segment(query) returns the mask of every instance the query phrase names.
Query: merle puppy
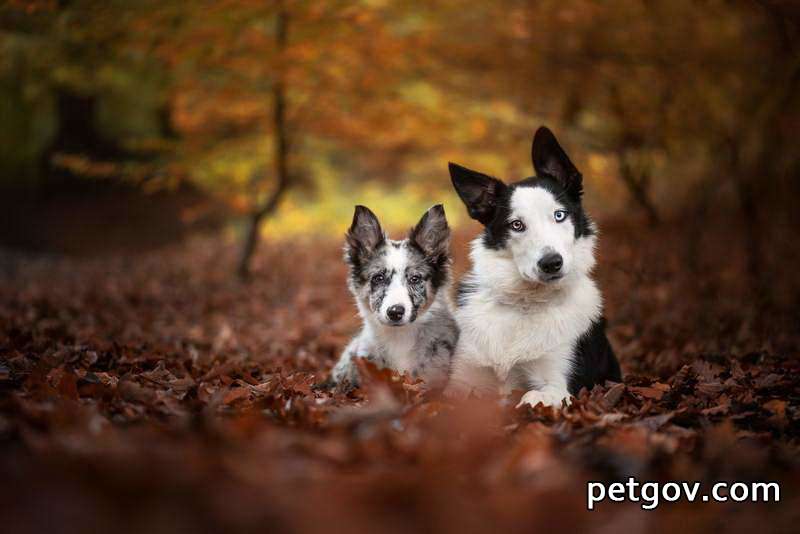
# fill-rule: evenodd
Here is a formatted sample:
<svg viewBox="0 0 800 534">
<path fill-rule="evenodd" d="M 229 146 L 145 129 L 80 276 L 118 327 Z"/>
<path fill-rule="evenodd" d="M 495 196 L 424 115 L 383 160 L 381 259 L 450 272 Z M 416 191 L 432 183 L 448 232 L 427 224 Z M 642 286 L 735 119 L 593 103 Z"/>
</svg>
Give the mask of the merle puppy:
<svg viewBox="0 0 800 534">
<path fill-rule="evenodd" d="M 582 177 L 549 129 L 542 127 L 534 134 L 532 158 L 536 176 L 511 184 L 452 163 L 450 169 L 452 181 L 470 216 L 484 225 L 483 233 L 473 241 L 471 250 L 472 268 L 460 284 L 456 317 L 461 333 L 455 354 L 449 393 L 526 391 L 520 403 L 558 405 L 584 387 L 590 388 L 607 380 L 621 381 L 620 368 L 605 334 L 601 293 L 590 275 L 595 263 L 596 228 L 582 207 Z"/>
<path fill-rule="evenodd" d="M 348 344 L 332 372 L 331 383 L 345 390 L 358 386 L 358 373 L 354 358 L 366 358 L 382 368 L 389 368 L 423 380 L 429 388 L 442 388 L 447 381 L 452 354 L 458 338 L 458 329 L 452 316 L 449 293 L 450 281 L 449 229 L 442 205 L 436 205 L 428 210 L 404 240 L 395 241 L 386 237 L 376 216 L 366 207 L 356 206 L 352 224 L 346 236 L 345 259 L 349 267 L 349 288 L 354 296 L 363 325 L 359 334 Z"/>
</svg>

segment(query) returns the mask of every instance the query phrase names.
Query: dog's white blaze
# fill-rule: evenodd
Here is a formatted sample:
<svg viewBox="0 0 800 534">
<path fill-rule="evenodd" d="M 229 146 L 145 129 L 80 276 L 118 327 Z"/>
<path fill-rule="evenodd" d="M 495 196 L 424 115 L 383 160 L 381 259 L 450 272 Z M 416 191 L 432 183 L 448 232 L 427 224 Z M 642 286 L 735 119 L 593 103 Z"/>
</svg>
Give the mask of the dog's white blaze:
<svg viewBox="0 0 800 534">
<path fill-rule="evenodd" d="M 390 307 L 396 305 L 404 306 L 405 312 L 402 322 L 406 323 L 411 316 L 412 304 L 406 283 L 406 270 L 408 263 L 407 249 L 404 247 L 396 247 L 390 244 L 387 248 L 387 252 L 385 264 L 389 272 L 394 272 L 384 298 L 381 304 L 380 315 L 383 319 L 387 319 L 387 312 Z"/>
<path fill-rule="evenodd" d="M 555 211 L 564 208 L 548 190 L 538 187 L 518 187 L 514 191 L 510 200 L 511 211 L 508 222 L 519 218 L 527 228 L 522 232 L 511 232 L 508 244 L 520 275 L 527 280 L 539 281 L 538 261 L 548 253 L 555 252 L 561 255 L 563 260 L 562 272 L 564 276 L 569 274 L 573 264 L 574 226 L 570 218 L 558 223 L 554 218 Z"/>
</svg>

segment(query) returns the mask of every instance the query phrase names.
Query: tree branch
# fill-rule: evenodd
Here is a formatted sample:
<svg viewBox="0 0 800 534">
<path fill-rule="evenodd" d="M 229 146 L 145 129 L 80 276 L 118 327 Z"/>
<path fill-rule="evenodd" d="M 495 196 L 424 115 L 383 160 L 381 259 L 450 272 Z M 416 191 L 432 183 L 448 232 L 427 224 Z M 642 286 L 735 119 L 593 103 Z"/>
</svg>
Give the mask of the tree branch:
<svg viewBox="0 0 800 534">
<path fill-rule="evenodd" d="M 244 280 L 249 278 L 252 258 L 258 246 L 260 225 L 264 218 L 272 214 L 277 208 L 285 193 L 291 184 L 291 175 L 289 169 L 289 136 L 286 121 L 286 92 L 284 74 L 284 68 L 281 56 L 281 67 L 272 89 L 273 109 L 273 131 L 275 162 L 275 172 L 277 179 L 277 184 L 271 196 L 258 208 L 251 214 L 237 270 L 239 277 Z M 276 21 L 276 45 L 278 52 L 282 57 L 288 43 L 289 14 L 283 0 L 280 0 Z"/>
</svg>

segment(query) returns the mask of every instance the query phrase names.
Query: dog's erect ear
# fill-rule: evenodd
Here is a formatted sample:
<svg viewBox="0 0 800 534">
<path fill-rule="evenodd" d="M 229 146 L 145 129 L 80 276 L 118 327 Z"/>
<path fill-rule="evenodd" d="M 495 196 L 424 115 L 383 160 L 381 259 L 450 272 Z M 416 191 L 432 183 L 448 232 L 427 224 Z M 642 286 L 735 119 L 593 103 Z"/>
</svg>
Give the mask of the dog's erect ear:
<svg viewBox="0 0 800 534">
<path fill-rule="evenodd" d="M 348 255 L 352 261 L 356 261 L 372 252 L 384 241 L 385 237 L 383 231 L 377 218 L 371 210 L 364 206 L 356 206 L 352 223 L 346 235 L 346 243 Z"/>
<path fill-rule="evenodd" d="M 486 225 L 490 224 L 494 216 L 499 193 L 506 187 L 504 183 L 494 178 L 484 174 L 450 162 L 449 167 L 452 182 L 459 196 L 466 206 L 470 217 Z"/>
<path fill-rule="evenodd" d="M 532 146 L 532 161 L 537 176 L 544 177 L 549 177 L 556 180 L 567 190 L 568 194 L 576 200 L 582 196 L 582 175 L 572 163 L 552 132 L 546 127 L 542 126 L 535 133 Z"/>
<path fill-rule="evenodd" d="M 434 258 L 447 254 L 449 245 L 450 231 L 446 218 L 443 206 L 440 204 L 432 207 L 425 213 L 415 227 L 410 230 L 409 239 L 417 245 L 425 254 L 428 258 Z"/>
</svg>

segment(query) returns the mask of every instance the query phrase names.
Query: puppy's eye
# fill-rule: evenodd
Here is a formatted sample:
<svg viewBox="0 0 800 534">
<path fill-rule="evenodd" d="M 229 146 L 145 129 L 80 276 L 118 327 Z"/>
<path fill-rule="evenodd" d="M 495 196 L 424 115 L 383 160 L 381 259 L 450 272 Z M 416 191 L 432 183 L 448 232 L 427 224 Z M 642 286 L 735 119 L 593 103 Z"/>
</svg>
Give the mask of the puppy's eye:
<svg viewBox="0 0 800 534">
<path fill-rule="evenodd" d="M 554 220 L 559 223 L 565 221 L 569 213 L 565 210 L 561 209 L 554 211 Z"/>
<path fill-rule="evenodd" d="M 412 284 L 417 284 L 421 282 L 422 281 L 422 277 L 419 275 L 413 275 L 409 278 L 409 282 Z"/>
<path fill-rule="evenodd" d="M 513 231 L 518 232 L 522 232 L 526 229 L 525 225 L 522 221 L 517 219 L 510 222 L 510 227 Z"/>
<path fill-rule="evenodd" d="M 385 278 L 384 274 L 380 273 L 374 275 L 371 279 L 371 283 L 376 284 L 382 283 L 385 279 Z"/>
</svg>

